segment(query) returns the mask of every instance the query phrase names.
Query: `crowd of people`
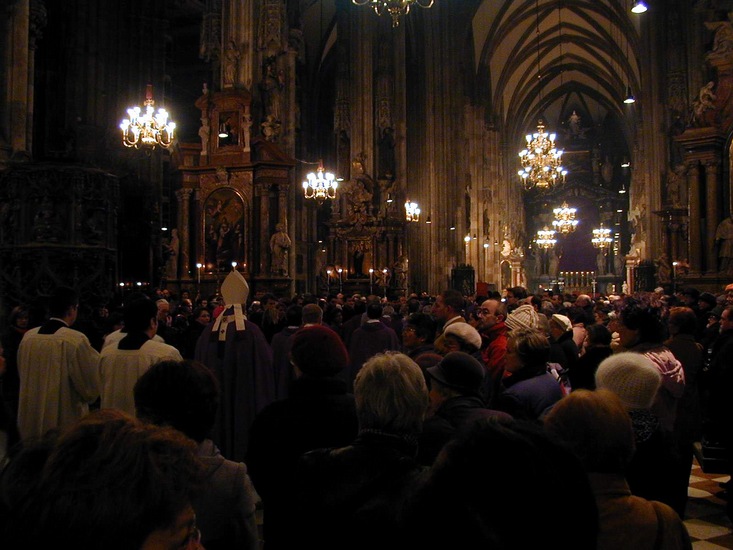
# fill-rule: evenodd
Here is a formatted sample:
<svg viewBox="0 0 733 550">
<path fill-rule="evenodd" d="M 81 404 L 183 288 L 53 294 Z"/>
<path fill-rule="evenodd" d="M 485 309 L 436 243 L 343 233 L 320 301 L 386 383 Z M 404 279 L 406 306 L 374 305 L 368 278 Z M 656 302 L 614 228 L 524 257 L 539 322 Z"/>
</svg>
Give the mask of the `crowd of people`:
<svg viewBox="0 0 733 550">
<path fill-rule="evenodd" d="M 247 281 L 234 270 L 221 285 L 221 295 L 193 302 L 187 291 L 176 297 L 165 291 L 131 294 L 122 303 L 84 317 L 77 291 L 58 287 L 48 299 L 46 315 L 22 304 L 12 309 L 0 352 L 3 403 L 0 409 L 0 537 L 15 549 L 69 538 L 87 548 L 244 548 L 289 549 L 310 544 L 320 547 L 526 548 L 553 545 L 574 548 L 692 548 L 683 523 L 695 441 L 726 449 L 729 465 L 733 456 L 731 394 L 733 390 L 733 284 L 716 295 L 687 287 L 670 296 L 661 290 L 612 297 L 528 291 L 518 286 L 486 296 L 465 296 L 456 290 L 394 298 L 354 295 L 249 296 Z M 255 520 L 258 507 L 263 511 L 261 529 Z"/>
</svg>

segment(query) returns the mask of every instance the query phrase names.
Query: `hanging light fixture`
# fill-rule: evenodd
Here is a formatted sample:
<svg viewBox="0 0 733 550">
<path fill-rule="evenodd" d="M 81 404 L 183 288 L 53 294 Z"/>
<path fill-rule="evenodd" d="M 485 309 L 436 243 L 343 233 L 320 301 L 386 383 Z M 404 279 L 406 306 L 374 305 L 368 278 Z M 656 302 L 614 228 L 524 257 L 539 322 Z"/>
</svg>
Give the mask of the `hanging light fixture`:
<svg viewBox="0 0 733 550">
<path fill-rule="evenodd" d="M 631 9 L 631 12 L 638 14 L 646 12 L 648 8 L 645 2 L 641 0 L 637 0 L 633 2 L 633 5 Z"/>
<path fill-rule="evenodd" d="M 303 181 L 304 197 L 307 199 L 315 199 L 319 204 L 328 199 L 335 199 L 338 186 L 338 182 L 333 174 L 325 171 L 321 160 L 315 173 L 312 172 L 306 175 L 307 180 Z"/>
<path fill-rule="evenodd" d="M 419 222 L 420 211 L 418 203 L 410 202 L 409 197 L 405 203 L 406 220 L 409 222 Z"/>
<path fill-rule="evenodd" d="M 399 18 L 404 15 L 408 14 L 412 6 L 416 6 L 427 9 L 433 6 L 435 0 L 352 0 L 353 4 L 360 6 L 368 5 L 372 7 L 377 15 L 381 16 L 388 13 L 392 19 L 392 28 L 399 27 Z"/>
<path fill-rule="evenodd" d="M 558 241 L 554 238 L 556 233 L 556 232 L 545 227 L 543 230 L 538 230 L 537 235 L 535 241 L 538 246 L 542 249 L 548 249 L 553 247 Z"/>
<path fill-rule="evenodd" d="M 606 249 L 610 247 L 613 242 L 613 235 L 611 229 L 605 228 L 600 223 L 600 227 L 596 229 L 593 229 L 593 236 L 591 240 L 594 247 L 600 249 Z"/>
<path fill-rule="evenodd" d="M 123 119 L 120 125 L 122 132 L 122 141 L 125 146 L 137 148 L 140 146 L 154 148 L 157 144 L 166 149 L 172 144 L 176 123 L 168 121 L 169 113 L 161 107 L 154 115 L 153 85 L 148 84 L 146 90 L 146 99 L 144 103 L 145 113 L 137 106 L 126 109 L 130 119 Z"/>
<path fill-rule="evenodd" d="M 631 86 L 627 84 L 627 93 L 625 98 L 624 101 L 625 104 L 631 104 L 635 103 L 635 98 L 632 92 Z"/>
<path fill-rule="evenodd" d="M 579 221 L 575 219 L 577 210 L 576 208 L 568 206 L 567 202 L 563 202 L 561 206 L 552 210 L 556 219 L 553 222 L 553 226 L 555 230 L 564 235 L 574 232 Z"/>
<path fill-rule="evenodd" d="M 546 189 L 558 182 L 564 181 L 567 173 L 560 162 L 563 152 L 555 147 L 555 133 L 546 133 L 544 120 L 539 119 L 536 133 L 526 135 L 526 148 L 519 152 L 520 161 L 523 168 L 517 173 L 522 179 L 527 189 L 535 187 Z M 538 105 L 542 103 L 542 79 L 540 59 L 539 5 L 536 0 L 537 69 L 537 78 L 540 84 Z"/>
<path fill-rule="evenodd" d="M 526 188 L 538 187 L 546 189 L 559 182 L 564 182 L 567 172 L 561 164 L 561 159 L 563 152 L 555 147 L 555 133 L 547 134 L 542 120 L 538 121 L 537 133 L 526 135 L 527 147 L 519 153 L 522 169 L 517 173 L 523 180 Z"/>
</svg>

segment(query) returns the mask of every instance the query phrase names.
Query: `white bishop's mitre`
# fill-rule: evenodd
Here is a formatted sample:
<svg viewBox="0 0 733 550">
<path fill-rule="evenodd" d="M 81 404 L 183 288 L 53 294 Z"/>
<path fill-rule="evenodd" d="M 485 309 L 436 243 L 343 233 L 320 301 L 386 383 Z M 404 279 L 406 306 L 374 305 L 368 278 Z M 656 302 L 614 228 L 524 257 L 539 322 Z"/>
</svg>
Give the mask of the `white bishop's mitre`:
<svg viewBox="0 0 733 550">
<path fill-rule="evenodd" d="M 227 276 L 221 286 L 221 294 L 224 300 L 225 310 L 219 315 L 215 321 L 212 331 L 216 331 L 219 335 L 218 339 L 223 342 L 226 338 L 227 326 L 230 322 L 234 322 L 237 331 L 244 331 L 246 317 L 241 306 L 246 303 L 249 293 L 249 287 L 244 277 L 234 268 Z"/>
</svg>

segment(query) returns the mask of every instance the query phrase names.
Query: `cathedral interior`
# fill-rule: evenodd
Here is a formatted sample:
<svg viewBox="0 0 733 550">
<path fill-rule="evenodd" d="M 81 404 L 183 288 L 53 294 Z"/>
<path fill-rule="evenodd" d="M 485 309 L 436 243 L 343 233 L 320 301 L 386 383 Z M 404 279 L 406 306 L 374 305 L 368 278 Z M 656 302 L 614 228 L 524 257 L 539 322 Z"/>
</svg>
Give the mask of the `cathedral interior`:
<svg viewBox="0 0 733 550">
<path fill-rule="evenodd" d="M 5 3 L 0 54 L 0 307 L 1 311 L 61 284 L 78 287 L 86 297 L 103 304 L 126 288 L 161 287 L 213 295 L 229 269 L 242 270 L 254 293 L 361 292 L 395 296 L 458 287 L 470 294 L 514 286 L 607 292 L 646 290 L 683 283 L 718 291 L 733 275 L 730 149 L 733 115 L 733 1 L 649 0 L 646 13 L 632 13 L 633 0 L 433 0 L 358 0 L 71 0 L 63 2 L 12 0 Z M 518 176 L 525 135 L 537 132 L 540 121 L 554 137 L 566 174 L 548 183 Z M 148 99 L 177 125 L 149 143 L 119 126 L 128 109 Z M 554 210 L 564 204 L 575 209 L 577 226 L 542 241 L 536 232 L 554 227 Z M 332 173 L 331 195 L 307 198 L 308 173 Z M 609 229 L 601 246 L 592 230 Z M 418 203 L 420 211 L 408 217 L 405 205 Z"/>
</svg>

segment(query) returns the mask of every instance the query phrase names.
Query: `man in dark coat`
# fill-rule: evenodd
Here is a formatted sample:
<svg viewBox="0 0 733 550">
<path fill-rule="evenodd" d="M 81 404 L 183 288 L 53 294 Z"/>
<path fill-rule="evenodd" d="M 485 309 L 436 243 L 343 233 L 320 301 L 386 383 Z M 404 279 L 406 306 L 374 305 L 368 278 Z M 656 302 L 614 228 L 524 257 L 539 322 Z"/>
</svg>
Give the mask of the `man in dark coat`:
<svg viewBox="0 0 733 550">
<path fill-rule="evenodd" d="M 367 305 L 367 322 L 361 327 L 355 330 L 351 338 L 351 342 L 348 349 L 351 360 L 351 364 L 348 374 L 349 387 L 352 387 L 356 375 L 366 361 L 378 353 L 393 350 L 400 350 L 399 340 L 395 332 L 381 322 L 382 310 L 381 304 L 374 302 Z"/>
<path fill-rule="evenodd" d="M 357 423 L 354 396 L 348 392 L 346 383 L 336 377 L 337 372 L 347 368 L 349 361 L 348 354 L 338 335 L 326 326 L 309 326 L 298 330 L 291 339 L 291 356 L 297 376 L 291 386 L 288 398 L 272 403 L 260 412 L 252 425 L 247 463 L 255 486 L 264 503 L 264 533 L 267 550 L 298 548 L 298 533 L 293 528 L 293 515 L 298 512 L 293 506 L 293 490 L 298 459 L 305 452 L 321 447 L 345 446 L 357 436 Z"/>
<path fill-rule="evenodd" d="M 353 550 L 407 548 L 409 544 L 400 544 L 400 517 L 412 492 L 416 487 L 422 469 L 415 459 L 417 452 L 417 435 L 421 428 L 429 399 L 424 377 L 419 367 L 404 354 L 391 352 L 371 358 L 360 371 L 355 382 L 355 396 L 359 429 L 358 437 L 347 447 L 317 449 L 306 454 L 300 459 L 296 483 L 297 491 L 296 502 L 299 512 L 292 529 L 300 534 L 297 547 L 331 550 L 346 548 Z"/>
<path fill-rule="evenodd" d="M 272 363 L 272 352 L 262 332 L 256 325 L 245 318 L 242 306 L 246 301 L 249 289 L 244 277 L 234 269 L 226 278 L 221 287 L 221 291 L 226 307 L 216 320 L 205 328 L 197 343 L 195 357 L 215 373 L 219 381 L 221 389 L 221 402 L 212 434 L 212 438 L 226 458 L 236 461 L 243 461 L 246 455 L 250 426 L 256 414 L 275 399 L 276 392 Z"/>
<path fill-rule="evenodd" d="M 303 307 L 297 304 L 293 304 L 286 309 L 286 318 L 287 326 L 273 336 L 271 343 L 271 347 L 273 352 L 273 362 L 277 392 L 277 398 L 280 399 L 287 397 L 288 390 L 293 377 L 291 376 L 292 367 L 290 363 L 290 350 L 292 342 L 292 336 L 301 328 Z"/>
<path fill-rule="evenodd" d="M 418 439 L 418 459 L 422 464 L 431 465 L 444 445 L 459 431 L 480 418 L 500 417 L 511 421 L 511 416 L 503 412 L 488 409 L 480 397 L 480 393 L 485 376 L 484 367 L 477 359 L 464 352 L 449 352 L 440 363 L 426 370 L 431 381 L 430 393 L 431 409 L 434 413 L 424 422 L 423 430 Z"/>
</svg>

